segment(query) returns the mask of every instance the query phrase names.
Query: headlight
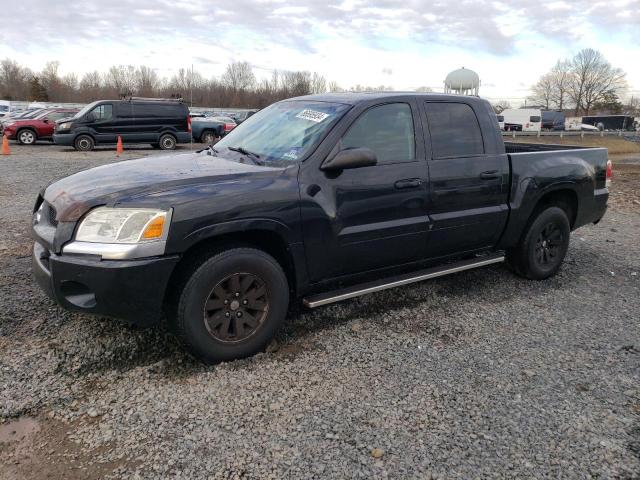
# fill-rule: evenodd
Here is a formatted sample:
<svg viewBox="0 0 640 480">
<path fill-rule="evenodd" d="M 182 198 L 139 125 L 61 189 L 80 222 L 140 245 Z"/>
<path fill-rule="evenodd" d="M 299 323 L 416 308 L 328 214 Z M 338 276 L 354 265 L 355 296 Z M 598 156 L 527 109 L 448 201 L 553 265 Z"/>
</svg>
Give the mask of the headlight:
<svg viewBox="0 0 640 480">
<path fill-rule="evenodd" d="M 72 123 L 73 122 L 66 122 L 59 124 L 57 128 L 59 130 L 67 130 L 71 129 Z"/>
<path fill-rule="evenodd" d="M 129 244 L 145 243 L 165 239 L 168 231 L 170 218 L 167 211 L 151 209 L 115 208 L 99 207 L 89 213 L 81 223 L 76 234 L 76 240 L 83 242 Z"/>
</svg>

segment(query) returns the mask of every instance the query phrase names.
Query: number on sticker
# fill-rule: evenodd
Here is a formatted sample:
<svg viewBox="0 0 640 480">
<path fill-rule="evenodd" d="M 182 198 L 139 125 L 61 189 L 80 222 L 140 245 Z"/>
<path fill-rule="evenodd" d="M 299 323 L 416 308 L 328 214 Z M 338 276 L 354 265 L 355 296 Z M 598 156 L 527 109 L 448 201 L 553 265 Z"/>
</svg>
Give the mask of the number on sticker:
<svg viewBox="0 0 640 480">
<path fill-rule="evenodd" d="M 298 118 L 307 120 L 312 121 L 318 123 L 330 116 L 327 114 L 322 112 L 306 109 L 295 116 Z"/>
</svg>

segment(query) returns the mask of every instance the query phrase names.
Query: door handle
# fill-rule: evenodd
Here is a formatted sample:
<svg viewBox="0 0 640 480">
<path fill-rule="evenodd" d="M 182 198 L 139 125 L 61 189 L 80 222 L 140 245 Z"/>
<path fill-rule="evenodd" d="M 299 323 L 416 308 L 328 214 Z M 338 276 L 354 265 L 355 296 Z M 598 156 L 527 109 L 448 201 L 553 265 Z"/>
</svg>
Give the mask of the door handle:
<svg viewBox="0 0 640 480">
<path fill-rule="evenodd" d="M 500 177 L 501 176 L 498 170 L 493 170 L 489 171 L 483 172 L 479 175 L 481 179 L 496 179 Z"/>
<path fill-rule="evenodd" d="M 422 183 L 421 179 L 417 178 L 412 178 L 414 179 L 405 179 L 396 181 L 394 185 L 396 189 L 400 189 L 415 188 L 419 187 Z"/>
</svg>

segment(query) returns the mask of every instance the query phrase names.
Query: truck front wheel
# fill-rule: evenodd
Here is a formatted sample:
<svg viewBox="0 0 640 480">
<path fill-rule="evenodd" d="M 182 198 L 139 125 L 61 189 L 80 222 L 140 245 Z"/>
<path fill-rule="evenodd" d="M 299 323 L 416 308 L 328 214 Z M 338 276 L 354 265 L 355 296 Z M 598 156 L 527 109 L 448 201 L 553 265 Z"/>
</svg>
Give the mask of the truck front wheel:
<svg viewBox="0 0 640 480">
<path fill-rule="evenodd" d="M 528 225 L 518 246 L 507 253 L 507 257 L 512 268 L 520 275 L 529 279 L 542 280 L 550 277 L 556 274 L 560 268 L 569 246 L 570 230 L 570 224 L 566 213 L 562 208 L 551 206 L 539 212 Z"/>
<path fill-rule="evenodd" d="M 264 252 L 250 248 L 234 248 L 217 254 L 200 263 L 196 262 L 186 272 L 184 285 L 181 290 L 171 319 L 174 330 L 193 355 L 207 363 L 214 363 L 248 357 L 265 349 L 285 319 L 289 301 L 289 289 L 286 276 L 277 261 Z"/>
</svg>

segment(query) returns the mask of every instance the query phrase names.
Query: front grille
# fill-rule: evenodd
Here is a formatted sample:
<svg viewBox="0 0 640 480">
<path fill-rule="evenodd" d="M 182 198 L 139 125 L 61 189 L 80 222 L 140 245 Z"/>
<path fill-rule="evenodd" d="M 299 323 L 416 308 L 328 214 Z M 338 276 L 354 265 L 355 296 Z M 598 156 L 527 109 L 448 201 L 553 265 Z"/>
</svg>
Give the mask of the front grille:
<svg viewBox="0 0 640 480">
<path fill-rule="evenodd" d="M 57 212 L 53 206 L 47 203 L 47 213 L 49 221 L 49 222 L 52 226 L 57 227 L 58 223 L 56 219 Z"/>
</svg>

